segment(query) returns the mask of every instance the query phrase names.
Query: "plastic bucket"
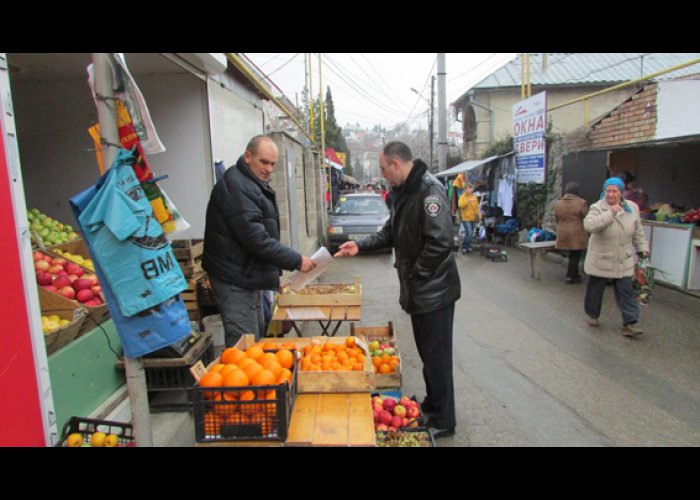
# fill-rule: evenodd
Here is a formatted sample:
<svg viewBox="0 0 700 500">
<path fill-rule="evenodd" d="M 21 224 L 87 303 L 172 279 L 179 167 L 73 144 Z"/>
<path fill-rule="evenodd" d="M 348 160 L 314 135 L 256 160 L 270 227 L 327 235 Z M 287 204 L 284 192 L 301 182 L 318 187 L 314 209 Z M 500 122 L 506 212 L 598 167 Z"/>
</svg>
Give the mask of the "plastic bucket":
<svg viewBox="0 0 700 500">
<path fill-rule="evenodd" d="M 205 316 L 202 321 L 204 332 L 209 332 L 213 334 L 213 345 L 216 347 L 223 347 L 225 343 L 224 329 L 220 313 L 215 315 Z"/>
</svg>

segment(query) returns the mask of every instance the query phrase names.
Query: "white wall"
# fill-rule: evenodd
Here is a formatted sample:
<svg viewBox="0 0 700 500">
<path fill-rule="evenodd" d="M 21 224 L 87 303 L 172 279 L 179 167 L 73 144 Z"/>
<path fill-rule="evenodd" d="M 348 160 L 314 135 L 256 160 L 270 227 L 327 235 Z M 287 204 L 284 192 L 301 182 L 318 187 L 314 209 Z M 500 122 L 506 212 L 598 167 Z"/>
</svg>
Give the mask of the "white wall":
<svg viewBox="0 0 700 500">
<path fill-rule="evenodd" d="M 672 138 L 700 134 L 700 80 L 676 80 L 659 82 L 657 100 L 657 125 L 655 139 Z"/>
<path fill-rule="evenodd" d="M 18 143 L 27 207 L 36 208 L 49 215 L 71 225 L 75 224 L 68 202 L 69 198 L 95 183 L 100 176 L 94 152 L 86 151 L 95 145 L 86 130 L 96 122 L 96 111 L 86 79 L 80 80 L 11 82 Z"/>
<path fill-rule="evenodd" d="M 206 103 L 206 90 L 204 82 L 189 74 L 178 75 L 134 76 L 144 96 L 157 132 L 167 151 L 147 157 L 150 166 L 156 176 L 166 175 L 170 176 L 159 183 L 191 226 L 189 230 L 177 234 L 176 238 L 203 238 L 204 231 L 206 204 L 213 184 L 212 159 L 209 143 L 209 130 Z"/>
<path fill-rule="evenodd" d="M 256 135 L 262 134 L 264 130 L 262 109 L 256 108 L 250 103 L 226 89 L 222 88 L 219 83 L 210 81 L 208 85 L 209 91 L 209 109 L 211 124 L 211 138 L 213 159 L 223 160 L 226 167 L 233 165 L 243 153 L 249 140 Z"/>
</svg>

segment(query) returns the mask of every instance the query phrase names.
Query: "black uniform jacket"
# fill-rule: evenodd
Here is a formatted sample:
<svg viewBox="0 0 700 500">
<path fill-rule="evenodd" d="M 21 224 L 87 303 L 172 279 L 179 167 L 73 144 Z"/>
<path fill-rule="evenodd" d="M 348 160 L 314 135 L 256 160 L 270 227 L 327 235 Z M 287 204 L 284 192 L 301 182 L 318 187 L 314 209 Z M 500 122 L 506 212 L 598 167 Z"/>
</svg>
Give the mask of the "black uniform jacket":
<svg viewBox="0 0 700 500">
<path fill-rule="evenodd" d="M 291 270 L 301 267 L 301 254 L 279 242 L 280 234 L 279 214 L 274 190 L 256 178 L 241 157 L 236 165 L 226 170 L 223 177 L 213 188 L 207 208 L 204 241 L 203 267 L 209 273 L 224 281 L 249 289 L 278 290 L 282 269 Z"/>
<path fill-rule="evenodd" d="M 395 266 L 398 271 L 400 286 L 400 306 L 410 314 L 423 314 L 441 309 L 457 301 L 461 295 L 461 285 L 453 251 L 454 239 L 450 206 L 444 188 L 438 180 L 427 171 L 427 166 L 420 160 L 415 160 L 414 165 L 405 183 L 390 193 L 391 216 L 381 231 L 357 242 L 360 251 L 393 247 L 395 252 Z"/>
</svg>

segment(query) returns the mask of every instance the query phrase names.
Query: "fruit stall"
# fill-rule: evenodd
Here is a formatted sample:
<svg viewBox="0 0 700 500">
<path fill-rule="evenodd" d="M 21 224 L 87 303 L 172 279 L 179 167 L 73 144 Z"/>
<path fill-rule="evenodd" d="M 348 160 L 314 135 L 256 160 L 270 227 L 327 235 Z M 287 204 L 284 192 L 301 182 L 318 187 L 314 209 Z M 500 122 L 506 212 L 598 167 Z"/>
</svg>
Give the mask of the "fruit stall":
<svg viewBox="0 0 700 500">
<path fill-rule="evenodd" d="M 655 275 L 655 281 L 663 282 L 685 290 L 700 292 L 700 208 L 682 212 L 673 211 L 668 204 L 660 206 L 656 211 L 641 214 L 644 233 L 650 245 L 650 263 L 657 271 Z"/>
<path fill-rule="evenodd" d="M 435 445 L 427 429 L 421 426 L 421 408 L 415 398 L 401 395 L 401 359 L 393 326 L 390 321 L 387 326 L 369 327 L 351 325 L 350 335 L 333 337 L 325 335 L 290 339 L 279 337 L 266 338 L 256 341 L 254 335 L 244 335 L 235 346 L 227 348 L 207 366 L 201 363 L 191 369 L 197 378 L 197 385 L 190 390 L 194 406 L 195 437 L 197 446 L 277 446 L 298 447 L 351 446 L 374 447 L 429 447 Z"/>
</svg>

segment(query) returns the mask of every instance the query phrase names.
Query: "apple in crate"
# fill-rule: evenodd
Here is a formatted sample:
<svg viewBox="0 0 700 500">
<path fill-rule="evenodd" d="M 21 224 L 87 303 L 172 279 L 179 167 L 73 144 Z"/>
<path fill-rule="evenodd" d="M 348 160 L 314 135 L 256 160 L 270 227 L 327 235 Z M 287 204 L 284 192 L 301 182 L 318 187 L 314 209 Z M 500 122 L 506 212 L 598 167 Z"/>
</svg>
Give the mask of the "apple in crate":
<svg viewBox="0 0 700 500">
<path fill-rule="evenodd" d="M 94 295 L 91 289 L 89 288 L 83 288 L 85 289 L 81 289 L 77 292 L 75 296 L 76 300 L 81 303 L 85 303 L 89 301 L 94 299 Z"/>
</svg>

